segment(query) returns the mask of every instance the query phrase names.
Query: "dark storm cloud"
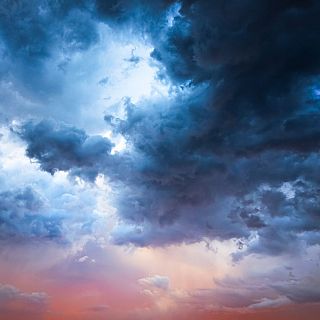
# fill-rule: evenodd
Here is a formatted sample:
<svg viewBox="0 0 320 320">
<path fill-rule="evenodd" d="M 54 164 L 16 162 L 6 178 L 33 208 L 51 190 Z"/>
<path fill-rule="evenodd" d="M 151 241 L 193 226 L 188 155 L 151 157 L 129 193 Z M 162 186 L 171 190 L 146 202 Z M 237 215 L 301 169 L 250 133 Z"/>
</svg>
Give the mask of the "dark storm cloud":
<svg viewBox="0 0 320 320">
<path fill-rule="evenodd" d="M 98 19 L 105 20 L 109 23 L 123 24 L 128 22 L 133 23 L 139 23 L 145 27 L 150 24 L 149 28 L 150 27 L 156 27 L 155 21 L 159 22 L 158 18 L 159 19 L 166 14 L 166 10 L 176 1 L 172 0 L 160 0 L 162 1 L 154 0 L 111 0 L 107 1 L 103 0 L 95 0 L 95 13 Z M 142 17 L 145 19 L 141 21 L 136 21 Z M 138 29 L 137 32 L 141 32 Z"/>
<path fill-rule="evenodd" d="M 167 29 L 164 38 L 157 35 L 154 54 L 166 67 L 175 80 L 181 80 L 182 71 L 176 70 L 182 62 L 186 80 L 198 81 L 206 73 L 210 83 L 210 93 L 208 97 L 208 107 L 203 118 L 207 120 L 193 141 L 196 146 L 214 152 L 237 151 L 244 154 L 277 148 L 282 149 L 311 151 L 318 147 L 318 101 L 311 106 L 307 103 L 306 86 L 317 80 L 320 64 L 319 54 L 320 48 L 316 45 L 319 37 L 319 27 L 317 19 L 320 10 L 318 2 L 284 1 L 264 1 L 257 3 L 253 1 L 190 1 L 182 3 L 181 16 L 175 18 L 173 26 Z M 181 33 L 180 28 L 191 38 L 188 42 L 181 44 L 187 35 Z M 188 22 L 188 28 L 182 26 Z"/>
<path fill-rule="evenodd" d="M 199 241 L 205 237 L 221 239 L 240 238 L 245 240 L 254 231 L 258 239 L 247 248 L 247 252 L 278 255 L 287 252 L 297 252 L 305 245 L 319 243 L 319 176 L 318 171 L 320 138 L 319 123 L 319 89 L 317 85 L 320 63 L 319 26 L 320 6 L 317 1 L 221 1 L 186 1 L 180 1 L 181 7 L 169 23 L 166 19 L 171 2 L 167 1 L 97 1 L 94 9 L 83 6 L 79 10 L 84 13 L 93 10 L 95 19 L 109 23 L 113 27 L 119 25 L 134 26 L 138 32 L 147 32 L 154 47 L 152 57 L 163 65 L 162 73 L 180 88 L 174 97 L 155 103 L 145 101 L 134 105 L 127 99 L 125 120 L 106 115 L 105 120 L 112 130 L 125 136 L 131 149 L 121 154 L 110 155 L 111 143 L 102 137 L 89 137 L 81 130 L 46 122 L 25 124 L 19 134 L 27 143 L 27 156 L 38 161 L 43 170 L 53 173 L 57 170 L 67 170 L 92 180 L 99 173 L 105 173 L 118 189 L 117 210 L 124 224 L 117 227 L 113 234 L 115 243 L 133 243 L 137 245 L 162 245 L 170 243 Z M 285 182 L 291 187 L 294 195 L 288 195 L 284 187 Z"/>
<path fill-rule="evenodd" d="M 62 226 L 60 217 L 44 214 L 42 212 L 44 204 L 39 195 L 29 187 L 24 189 L 21 189 L 6 191 L 0 193 L 0 231 L 1 229 L 0 241 L 18 241 L 26 239 L 62 239 Z"/>
<path fill-rule="evenodd" d="M 75 168 L 87 168 L 86 173 L 94 179 L 99 171 L 95 169 L 95 165 L 103 161 L 110 153 L 113 144 L 107 139 L 100 136 L 94 136 L 88 137 L 84 131 L 62 124 L 58 124 L 53 121 L 42 121 L 38 123 L 28 122 L 18 129 L 18 134 L 28 143 L 28 147 L 26 151 L 28 157 L 35 159 L 40 163 L 40 168 L 52 174 L 58 170 L 67 171 Z"/>
<path fill-rule="evenodd" d="M 312 200 L 306 190 L 318 188 L 317 160 L 319 156 L 319 104 L 316 87 L 320 64 L 319 28 L 318 19 L 320 7 L 316 1 L 182 1 L 180 12 L 174 19 L 171 25 L 154 25 L 150 33 L 153 38 L 154 50 L 152 56 L 163 64 L 172 80 L 181 85 L 190 84 L 194 91 L 185 99 L 179 97 L 168 106 L 128 105 L 126 121 L 107 121 L 131 143 L 143 160 L 138 173 L 134 172 L 135 181 L 126 180 L 132 192 L 120 201 L 120 215 L 129 221 L 142 224 L 142 228 L 127 233 L 120 228 L 116 234 L 124 243 L 127 234 L 129 241 L 137 244 L 160 243 L 183 240 L 190 241 L 206 236 L 222 238 L 247 236 L 249 230 L 256 230 L 260 240 L 252 251 L 273 254 L 296 250 L 305 234 L 319 233 L 319 214 L 311 214 L 310 207 L 318 207 L 319 197 L 313 193 Z M 293 199 L 289 199 L 279 189 L 284 182 L 291 182 L 298 191 Z M 278 198 L 268 196 L 260 188 L 267 184 L 271 191 L 278 194 Z M 295 183 L 306 183 L 305 190 L 301 191 Z M 248 212 L 247 200 L 253 201 L 252 211 Z M 260 203 L 264 195 L 264 205 Z"/>
</svg>

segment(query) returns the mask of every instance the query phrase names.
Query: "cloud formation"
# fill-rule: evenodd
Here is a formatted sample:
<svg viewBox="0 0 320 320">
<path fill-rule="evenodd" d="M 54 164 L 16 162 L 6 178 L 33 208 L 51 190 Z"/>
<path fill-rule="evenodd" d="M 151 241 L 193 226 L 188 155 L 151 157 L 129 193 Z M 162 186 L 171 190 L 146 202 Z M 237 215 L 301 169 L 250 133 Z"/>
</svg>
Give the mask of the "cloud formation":
<svg viewBox="0 0 320 320">
<path fill-rule="evenodd" d="M 103 161 L 110 154 L 113 144 L 106 138 L 99 136 L 94 136 L 88 137 L 84 131 L 62 124 L 57 124 L 53 121 L 46 121 L 44 120 L 36 124 L 31 122 L 24 124 L 19 130 L 20 137 L 28 143 L 28 147 L 26 151 L 27 156 L 32 159 L 36 159 L 39 163 L 42 169 L 52 174 L 57 170 L 66 171 L 76 168 L 86 168 L 87 177 L 95 178 L 99 172 L 95 169 L 95 165 Z"/>
<path fill-rule="evenodd" d="M 124 136 L 130 148 L 121 154 L 111 154 L 112 144 L 109 139 L 99 136 L 90 136 L 80 129 L 53 121 L 28 122 L 21 126 L 19 135 L 27 144 L 26 155 L 40 164 L 40 168 L 52 174 L 59 169 L 92 181 L 100 174 L 108 176 L 117 192 L 115 202 L 121 222 L 113 231 L 114 242 L 120 244 L 132 243 L 140 246 L 199 241 L 207 237 L 222 240 L 237 238 L 245 243 L 247 253 L 280 254 L 319 243 L 318 204 L 319 200 L 316 192 L 319 182 L 317 171 L 319 140 L 319 92 L 317 82 L 320 65 L 318 21 L 319 5 L 316 1 L 263 1 L 258 4 L 254 1 L 234 1 L 227 5 L 222 1 L 204 1 L 173 1 L 100 2 L 62 2 L 54 6 L 40 2 L 37 8 L 28 9 L 22 1 L 10 13 L 22 14 L 26 9 L 34 19 L 28 20 L 27 27 L 8 28 L 3 31 L 2 40 L 9 57 L 36 61 L 46 59 L 57 40 L 53 34 L 63 37 L 58 41 L 74 45 L 67 50 L 85 50 L 98 40 L 95 34 L 95 23 L 107 23 L 112 28 L 131 25 L 146 35 L 154 47 L 151 57 L 161 65 L 159 76 L 170 81 L 174 90 L 171 96 L 155 101 L 146 99 L 134 104 L 127 98 L 124 117 L 106 114 L 105 121 L 113 133 Z M 49 30 L 43 28 L 46 14 L 54 23 Z M 84 28 L 77 28 L 82 18 L 88 24 L 85 29 L 91 31 L 83 35 Z M 8 10 L 4 3 L 2 22 L 6 22 Z M 33 47 L 33 34 L 37 31 L 38 36 Z M 291 189 L 292 196 L 288 196 L 285 186 Z"/>
<path fill-rule="evenodd" d="M 5 191 L 0 193 L 0 227 L 1 233 L 0 240 L 5 241 L 19 241 L 27 239 L 31 240 L 32 239 L 62 239 L 62 224 L 61 219 L 57 216 L 43 214 L 43 203 L 39 195 L 29 187 L 22 190 L 15 190 Z"/>
<path fill-rule="evenodd" d="M 320 139 L 319 86 L 320 59 L 319 30 L 320 4 L 315 0 L 214 0 L 93 0 L 14 0 L 5 0 L 0 3 L 0 217 L 0 253 L 4 261 L 0 276 L 20 288 L 39 286 L 39 292 L 28 293 L 9 285 L 0 285 L 0 319 L 41 319 L 47 310 L 48 295 L 56 296 L 52 308 L 63 313 L 51 313 L 49 317 L 67 317 L 129 319 L 211 318 L 254 317 L 257 310 L 263 315 L 265 309 L 292 310 L 310 302 L 319 308 L 320 181 L 318 172 Z M 27 280 L 20 272 L 21 263 L 34 276 Z"/>
<path fill-rule="evenodd" d="M 15 287 L 11 285 L 5 284 L 0 284 L 0 319 L 25 319 L 26 317 L 34 319 L 43 319 L 43 314 L 47 311 L 48 303 L 48 297 L 46 293 L 42 292 L 31 292 L 33 293 L 24 292 Z"/>
<path fill-rule="evenodd" d="M 227 4 L 223 1 L 183 1 L 175 5 L 176 10 L 169 24 L 167 15 L 173 7 L 171 2 L 151 2 L 137 1 L 134 6 L 124 2 L 97 2 L 93 10 L 95 19 L 114 25 L 131 25 L 147 33 L 154 47 L 151 56 L 162 65 L 162 72 L 176 87 L 174 94 L 155 102 L 147 100 L 134 104 L 127 98 L 124 118 L 106 114 L 106 123 L 112 131 L 125 137 L 130 148 L 121 154 L 111 155 L 112 142 L 100 136 L 89 136 L 77 128 L 45 121 L 25 123 L 21 128 L 20 136 L 27 144 L 27 156 L 38 161 L 43 170 L 53 173 L 57 170 L 64 170 L 92 181 L 100 172 L 109 177 L 117 191 L 115 203 L 121 222 L 113 231 L 114 243 L 122 244 L 131 243 L 141 246 L 200 241 L 206 237 L 223 240 L 234 238 L 242 239 L 247 247 L 246 253 L 277 254 L 296 251 L 304 246 L 319 243 L 318 186 L 317 164 L 319 160 L 319 99 L 317 80 L 320 64 L 318 23 L 319 3 L 310 0 L 305 2 L 295 1 L 263 1 L 258 4 L 254 1 L 233 1 Z M 136 18 L 139 14 L 149 16 L 141 25 Z M 292 196 L 287 196 L 286 186 L 291 189 Z M 87 12 L 86 6 L 82 6 L 80 11 Z"/>
<path fill-rule="evenodd" d="M 139 279 L 138 281 L 142 286 L 154 288 L 156 289 L 167 290 L 169 289 L 170 281 L 168 277 L 167 276 L 155 275 L 153 276 L 147 277 Z"/>
</svg>

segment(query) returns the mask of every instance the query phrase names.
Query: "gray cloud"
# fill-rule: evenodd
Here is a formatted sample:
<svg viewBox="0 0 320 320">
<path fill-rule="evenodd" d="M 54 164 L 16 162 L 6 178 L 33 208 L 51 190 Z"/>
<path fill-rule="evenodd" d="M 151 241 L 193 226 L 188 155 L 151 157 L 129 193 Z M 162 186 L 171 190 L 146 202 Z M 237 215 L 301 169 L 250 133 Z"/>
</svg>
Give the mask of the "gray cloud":
<svg viewBox="0 0 320 320">
<path fill-rule="evenodd" d="M 96 163 L 100 163 L 111 152 L 112 144 L 108 139 L 97 136 L 88 137 L 84 131 L 62 124 L 58 124 L 53 121 L 44 121 L 37 123 L 29 122 L 23 125 L 19 130 L 18 134 L 29 144 L 26 152 L 28 157 L 35 159 L 40 163 L 40 168 L 52 174 L 58 170 L 68 171 L 73 168 L 86 168 L 87 176 L 94 178 L 98 175 L 98 171 L 94 169 Z"/>
<path fill-rule="evenodd" d="M 155 48 L 151 56 L 162 65 L 161 73 L 177 87 L 175 94 L 161 101 L 143 101 L 134 105 L 127 99 L 124 118 L 120 119 L 106 114 L 106 123 L 114 133 L 124 135 L 130 148 L 121 154 L 111 155 L 112 144 L 108 139 L 97 136 L 89 136 L 83 131 L 67 125 L 47 121 L 25 123 L 18 134 L 27 144 L 26 155 L 39 163 L 42 170 L 53 173 L 57 170 L 63 170 L 93 181 L 99 172 L 108 176 L 117 194 L 115 201 L 121 223 L 113 231 L 114 242 L 120 244 L 131 243 L 142 246 L 199 241 L 205 237 L 221 240 L 235 238 L 243 240 L 248 246 L 244 252 L 276 255 L 298 252 L 307 246 L 319 243 L 318 187 L 319 136 L 319 91 L 317 83 L 320 66 L 318 19 L 320 7 L 316 1 L 230 1 L 186 1 L 180 1 L 180 8 L 168 24 L 167 17 L 172 1 L 96 1 L 94 7 L 85 2 L 63 2 L 56 8 L 49 8 L 50 16 L 63 22 L 69 31 L 65 33 L 67 44 L 74 44 L 74 50 L 84 50 L 95 41 L 94 28 L 88 26 L 90 38 L 82 37 L 83 28 L 79 29 L 74 21 L 105 22 L 113 28 L 128 26 L 136 28 L 137 32 L 146 33 Z M 23 30 L 27 45 L 3 35 L 3 40 L 13 57 L 17 52 L 35 57 L 38 51 L 43 60 L 52 41 L 46 30 L 37 43 L 45 43 L 39 50 L 29 44 L 33 30 L 39 27 L 32 24 Z M 281 188 L 288 183 L 295 192 L 290 199 Z M 41 24 L 41 14 L 34 12 L 37 23 Z M 256 242 L 250 243 L 251 235 L 256 235 Z"/>
</svg>

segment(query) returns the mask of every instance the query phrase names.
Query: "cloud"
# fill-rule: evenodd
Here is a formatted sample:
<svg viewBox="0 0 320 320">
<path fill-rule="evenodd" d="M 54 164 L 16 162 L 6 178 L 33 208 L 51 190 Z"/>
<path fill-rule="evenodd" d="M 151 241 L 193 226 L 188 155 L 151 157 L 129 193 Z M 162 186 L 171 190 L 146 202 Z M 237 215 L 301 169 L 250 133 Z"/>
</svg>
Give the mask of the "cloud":
<svg viewBox="0 0 320 320">
<path fill-rule="evenodd" d="M 13 92 L 26 100 L 32 105 L 46 101 L 49 95 L 61 94 L 64 85 L 62 81 L 57 81 L 58 65 L 63 66 L 68 60 L 70 55 L 75 52 L 81 52 L 88 49 L 99 41 L 98 33 L 95 22 L 91 17 L 90 5 L 84 1 L 68 1 L 50 2 L 39 0 L 26 1 L 18 0 L 13 3 L 9 1 L 2 1 L 0 8 L 0 22 L 1 30 L 0 37 L 2 66 L 0 72 L 0 78 L 2 86 L 13 86 Z M 1 106 L 5 117 L 8 112 L 5 106 Z M 6 97 L 12 104 L 14 97 Z M 6 103 L 5 99 L 2 104 Z"/>
<path fill-rule="evenodd" d="M 94 259 L 89 258 L 86 254 L 85 256 L 80 257 L 78 260 L 79 263 L 83 263 L 85 262 L 90 263 L 94 263 L 97 261 Z"/>
<path fill-rule="evenodd" d="M 273 193 L 284 183 L 291 183 L 295 186 L 303 182 L 312 189 L 318 184 L 313 174 L 318 156 L 318 101 L 312 92 L 320 66 L 316 32 L 318 5 L 314 0 L 303 4 L 299 2 L 264 2 L 257 4 L 253 1 L 243 2 L 235 1 L 226 5 L 222 2 L 200 1 L 182 1 L 180 12 L 170 25 L 155 27 L 154 50 L 153 57 L 163 64 L 172 80 L 188 89 L 182 90 L 176 97 L 160 103 L 146 102 L 134 105 L 128 103 L 126 119 L 122 121 L 106 118 L 116 132 L 122 133 L 138 154 L 131 160 L 139 162 L 138 170 L 131 166 L 132 181 L 126 180 L 129 190 L 119 202 L 119 214 L 125 220 L 142 227 L 128 228 L 127 240 L 139 245 L 172 243 L 171 241 L 197 241 L 204 236 L 221 239 L 247 237 L 256 229 L 260 241 L 250 252 L 273 254 L 280 254 L 300 246 L 311 226 L 319 225 L 306 213 L 306 193 L 292 200 L 284 199 L 280 212 L 269 213 L 272 206 L 277 207 L 276 199 L 267 201 L 269 207 L 261 205 L 262 187 L 267 185 Z M 120 244 L 125 242 L 125 227 L 116 231 L 116 237 L 121 237 Z M 248 212 L 245 207 L 249 200 L 253 211 Z M 315 205 L 320 201 L 316 196 L 312 201 Z"/>
<path fill-rule="evenodd" d="M 1 192 L 0 195 L 0 227 L 1 233 L 0 240 L 5 241 L 10 240 L 19 241 L 27 239 L 45 239 L 58 240 L 62 238 L 62 223 L 60 217 L 47 214 L 43 214 L 43 203 L 39 195 L 30 187 L 21 190 L 20 189 Z"/>
<path fill-rule="evenodd" d="M 0 5 L 0 98 L 1 122 L 13 126 L 10 137 L 0 135 L 2 146 L 0 161 L 0 241 L 10 249 L 12 244 L 50 241 L 72 243 L 73 249 L 59 254 L 43 273 L 46 277 L 78 294 L 78 287 L 93 284 L 110 298 L 110 315 L 124 295 L 128 301 L 142 290 L 163 318 L 177 306 L 184 310 L 215 312 L 219 310 L 251 311 L 295 304 L 320 303 L 318 268 L 313 270 L 305 254 L 320 244 L 319 211 L 320 207 L 319 150 L 320 144 L 319 89 L 320 56 L 319 27 L 320 6 L 318 1 L 234 0 L 227 1 L 191 0 L 172 1 L 120 0 L 104 1 L 70 0 L 56 1 L 3 1 Z M 247 263 L 248 274 L 241 277 L 237 268 L 226 278 L 215 280 L 212 286 L 180 292 L 171 286 L 176 280 L 163 275 L 147 276 L 133 267 L 122 264 L 116 248 L 103 246 L 110 234 L 113 244 L 161 247 L 173 244 L 233 240 L 239 249 L 231 255 L 237 266 L 246 261 L 267 261 L 260 269 Z M 13 286 L 0 286 L 0 306 L 6 318 L 10 318 L 16 304 L 38 316 L 45 308 L 47 296 L 41 293 L 25 293 Z M 83 311 L 103 317 L 108 308 L 102 300 Z M 147 81 L 153 77 L 166 88 L 165 94 L 154 94 L 157 88 Z M 263 272 L 273 264 L 281 266 L 292 261 L 293 267 Z M 19 152 L 6 146 L 7 138 L 20 145 Z M 108 182 L 97 191 L 97 181 L 102 177 Z M 124 141 L 125 148 L 117 148 L 112 141 Z M 132 71 L 134 85 L 129 88 L 127 79 Z M 22 145 L 25 150 L 25 157 L 19 153 Z"/>
<path fill-rule="evenodd" d="M 108 139 L 100 137 L 89 137 L 82 131 L 69 126 L 56 124 L 52 125 L 45 122 L 23 125 L 20 135 L 28 143 L 27 156 L 37 159 L 41 168 L 51 173 L 57 170 L 69 170 L 72 175 L 78 175 L 92 181 L 100 172 L 108 176 L 119 191 L 115 202 L 119 215 L 127 225 L 119 224 L 114 230 L 113 235 L 115 243 L 122 244 L 130 242 L 142 246 L 150 244 L 159 245 L 184 241 L 191 242 L 200 240 L 206 237 L 219 239 L 242 238 L 249 238 L 252 232 L 257 232 L 258 239 L 246 253 L 282 254 L 287 251 L 293 252 L 305 242 L 311 244 L 317 241 L 315 237 L 308 239 L 311 233 L 317 234 L 316 216 L 308 209 L 311 205 L 317 207 L 318 197 L 315 191 L 318 183 L 315 179 L 316 166 L 318 155 L 313 153 L 309 155 L 291 154 L 284 156 L 285 153 L 270 151 L 250 158 L 234 155 L 222 155 L 186 148 L 190 135 L 197 130 L 183 127 L 190 120 L 188 112 L 178 118 L 178 101 L 169 106 L 157 105 L 157 110 L 148 110 L 145 105 L 134 106 L 127 101 L 127 119 L 123 120 L 110 117 L 106 119 L 116 133 L 124 135 L 132 149 L 127 152 L 115 155 L 110 154 L 112 144 Z M 294 191 L 294 196 L 289 199 L 281 188 L 287 182 Z M 41 129 L 46 132 L 40 136 Z M 89 141 L 93 141 L 91 149 Z M 191 105 L 189 111 L 195 106 Z"/>
<path fill-rule="evenodd" d="M 285 253 L 296 254 L 306 247 L 319 243 L 319 234 L 317 209 L 319 204 L 317 170 L 319 159 L 319 102 L 317 82 L 320 65 L 317 25 L 320 6 L 316 1 L 298 2 L 259 1 L 235 1 L 226 4 L 222 1 L 181 1 L 179 5 L 166 1 L 138 1 L 133 3 L 125 1 L 97 2 L 92 8 L 85 3 L 66 5 L 62 11 L 49 11 L 65 19 L 71 19 L 71 14 L 89 14 L 95 21 L 109 24 L 111 28 L 131 27 L 147 36 L 154 48 L 151 57 L 161 65 L 159 78 L 164 77 L 171 85 L 170 96 L 157 99 L 147 98 L 134 103 L 126 98 L 122 116 L 106 113 L 105 123 L 114 134 L 126 138 L 128 148 L 119 154 L 111 155 L 112 142 L 101 136 L 91 136 L 75 127 L 53 121 L 29 122 L 22 125 L 19 134 L 27 145 L 26 152 L 28 157 L 37 161 L 41 169 L 51 173 L 60 170 L 93 181 L 99 173 L 108 177 L 115 191 L 113 202 L 118 211 L 119 223 L 113 230 L 113 241 L 118 244 L 132 243 L 139 246 L 159 246 L 182 242 L 191 243 L 207 238 L 222 240 L 237 238 L 245 243 L 245 249 L 233 257 L 238 260 L 246 254 L 280 255 Z M 289 184 L 295 195 L 289 199 L 281 188 Z"/>
<path fill-rule="evenodd" d="M 21 291 L 13 286 L 9 285 L 1 284 L 0 287 L 0 298 L 1 304 L 3 304 L 8 301 L 12 299 L 21 299 L 27 301 L 25 302 L 33 303 L 41 305 L 47 302 L 47 296 L 46 294 L 42 292 L 38 292 L 26 293 Z"/>
<path fill-rule="evenodd" d="M 67 250 L 82 244 L 90 238 L 99 237 L 101 241 L 107 237 L 106 216 L 114 210 L 108 203 L 106 196 L 109 189 L 104 178 L 100 176 L 93 182 L 86 182 L 78 178 L 68 178 L 67 173 L 57 172 L 54 176 L 40 170 L 38 164 L 24 155 L 24 146 L 16 138 L 14 134 L 5 128 L 0 128 L 2 132 L 0 162 L 1 171 L 0 176 L 1 185 L 0 190 L 0 228 L 1 232 L 0 241 L 1 252 L 21 245 L 25 248 L 39 245 L 58 246 Z"/>
<path fill-rule="evenodd" d="M 76 168 L 87 168 L 87 176 L 94 180 L 98 173 L 94 168 L 95 164 L 105 160 L 103 159 L 110 154 L 113 144 L 106 138 L 99 136 L 94 136 L 88 137 L 84 131 L 62 124 L 58 125 L 53 121 L 42 121 L 38 123 L 29 122 L 23 125 L 19 130 L 18 135 L 28 143 L 28 147 L 26 153 L 29 158 L 35 159 L 39 162 L 42 169 L 52 174 L 58 170 L 67 171 Z"/>
<path fill-rule="evenodd" d="M 21 62 L 26 62 L 25 67 L 30 67 L 30 64 L 39 66 L 43 60 L 49 58 L 58 42 L 65 50 L 84 50 L 94 43 L 98 40 L 97 33 L 93 22 L 90 18 L 90 10 L 85 1 L 65 1 L 50 3 L 40 0 L 33 0 L 31 7 L 28 1 L 22 0 L 18 0 L 13 4 L 9 1 L 3 1 L 0 8 L 1 9 L 0 22 L 2 29 L 1 36 L 6 50 L 10 53 L 9 58 L 17 58 L 18 64 L 22 67 Z"/>
<path fill-rule="evenodd" d="M 187 292 L 187 294 L 181 296 L 172 294 L 173 299 L 179 304 L 188 304 L 194 308 L 204 309 L 209 308 L 212 310 L 241 310 L 278 308 L 285 305 L 312 303 L 319 303 L 319 298 L 318 281 L 319 275 L 318 260 L 317 256 L 319 251 L 319 247 L 315 247 L 303 255 L 304 259 L 296 256 L 291 258 L 287 256 L 287 268 L 283 264 L 283 257 L 271 257 L 266 256 L 260 261 L 253 257 L 248 257 L 237 265 L 232 268 L 234 275 L 229 270 L 223 278 L 214 278 L 213 284 L 212 288 L 201 289 Z M 253 267 L 249 268 L 253 263 L 257 264 Z M 306 261 L 310 261 L 306 265 Z"/>
<path fill-rule="evenodd" d="M 317 273 L 312 275 L 308 276 L 298 280 L 290 284 L 285 285 L 281 284 L 275 284 L 274 287 L 275 289 L 287 297 L 291 301 L 295 303 L 320 303 L 320 298 L 319 281 L 317 277 Z"/>
<path fill-rule="evenodd" d="M 268 308 L 274 308 L 289 304 L 290 304 L 290 300 L 288 298 L 284 297 L 278 297 L 280 298 L 272 299 L 264 298 L 260 301 L 249 306 L 249 308 L 253 309 Z"/>
<path fill-rule="evenodd" d="M 142 286 L 149 287 L 163 290 L 167 290 L 169 289 L 170 281 L 168 277 L 167 276 L 155 275 L 153 276 L 147 277 L 139 279 L 138 281 Z"/>
<path fill-rule="evenodd" d="M 24 292 L 15 287 L 11 285 L 5 284 L 0 284 L 0 318 L 3 319 L 25 319 L 25 317 L 29 317 L 33 319 L 43 319 L 43 316 L 47 309 L 48 297 L 46 293 L 42 292 L 34 292 L 30 293 Z"/>
</svg>

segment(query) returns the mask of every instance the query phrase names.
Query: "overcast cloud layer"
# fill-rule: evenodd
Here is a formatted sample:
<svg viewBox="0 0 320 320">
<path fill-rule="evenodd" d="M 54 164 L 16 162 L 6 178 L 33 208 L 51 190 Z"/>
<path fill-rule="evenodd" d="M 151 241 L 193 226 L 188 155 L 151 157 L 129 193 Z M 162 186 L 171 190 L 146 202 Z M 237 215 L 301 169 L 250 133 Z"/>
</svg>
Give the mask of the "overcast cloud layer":
<svg viewBox="0 0 320 320">
<path fill-rule="evenodd" d="M 3 19 L 14 14 L 28 15 L 14 20 L 18 25 L 3 31 L 4 52 L 19 65 L 15 81 L 30 73 L 25 68 L 35 67 L 41 78 L 42 67 L 50 57 L 50 47 L 64 40 L 69 46 L 63 50 L 84 50 L 97 41 L 96 30 L 91 19 L 123 25 L 134 25 L 137 29 L 146 28 L 154 49 L 150 55 L 162 64 L 162 72 L 180 89 L 173 95 L 156 102 L 148 100 L 136 104 L 126 101 L 124 118 L 106 114 L 105 119 L 111 130 L 125 137 L 131 150 L 120 155 L 109 155 L 113 144 L 106 138 L 95 136 L 89 137 L 79 129 L 45 120 L 24 123 L 19 134 L 27 142 L 26 156 L 38 161 L 42 170 L 53 173 L 58 169 L 92 180 L 101 172 L 126 192 L 120 192 L 117 207 L 120 218 L 130 226 L 120 226 L 114 232 L 115 242 L 142 245 L 197 241 L 205 237 L 222 239 L 247 238 L 255 231 L 259 237 L 258 243 L 248 250 L 276 254 L 307 244 L 314 244 L 318 241 L 319 216 L 318 181 L 316 169 L 318 161 L 319 127 L 317 75 L 320 64 L 318 41 L 318 21 L 319 7 L 316 2 L 287 1 L 237 2 L 227 4 L 222 1 L 182 2 L 170 25 L 165 24 L 169 3 L 146 3 L 138 1 L 134 6 L 122 2 L 94 4 L 61 2 L 37 8 L 17 3 L 15 10 L 3 8 Z M 30 78 L 26 89 L 37 95 L 34 85 L 50 94 L 54 88 L 35 82 Z M 48 30 L 45 26 L 44 13 L 53 21 Z M 140 17 L 147 14 L 149 19 L 140 26 Z M 71 21 L 75 15 L 81 28 Z M 79 17 L 86 17 L 86 29 Z"/>
<path fill-rule="evenodd" d="M 178 1 L 116 0 L 5 1 L 0 2 L 0 122 L 3 129 L 1 159 L 10 158 L 10 148 L 20 148 L 32 164 L 34 179 L 24 171 L 19 177 L 12 177 L 10 166 L 3 159 L 0 195 L 0 241 L 2 247 L 24 241 L 51 241 L 64 246 L 79 241 L 102 237 L 95 234 L 101 218 L 98 213 L 102 196 L 114 211 L 109 240 L 112 244 L 154 248 L 205 241 L 234 241 L 239 249 L 232 253 L 233 262 L 238 262 L 253 254 L 263 257 L 293 256 L 297 258 L 318 247 L 320 240 L 320 178 L 318 169 L 320 158 L 320 85 L 320 2 L 313 0 L 263 0 L 259 1 L 187 0 Z M 256 308 L 293 303 L 320 302 L 318 290 L 309 291 L 310 278 L 288 287 L 279 280 L 268 294 L 258 295 L 260 284 L 251 291 L 254 300 L 246 295 L 243 301 L 236 294 L 229 299 L 229 291 L 237 287 L 236 281 L 228 279 L 216 284 L 220 289 L 190 295 L 187 300 L 197 304 L 199 299 L 213 299 L 223 306 Z M 148 286 L 153 285 L 169 294 L 169 280 L 166 276 L 142 277 L 139 283 Z M 61 200 L 50 183 L 67 172 L 62 189 L 73 199 Z M 21 298 L 29 300 L 29 296 L 12 287 L 2 287 Z M 137 71 L 132 92 L 125 81 Z M 95 189 L 101 178 L 109 188 Z M 256 282 L 251 275 L 248 281 Z"/>
</svg>

